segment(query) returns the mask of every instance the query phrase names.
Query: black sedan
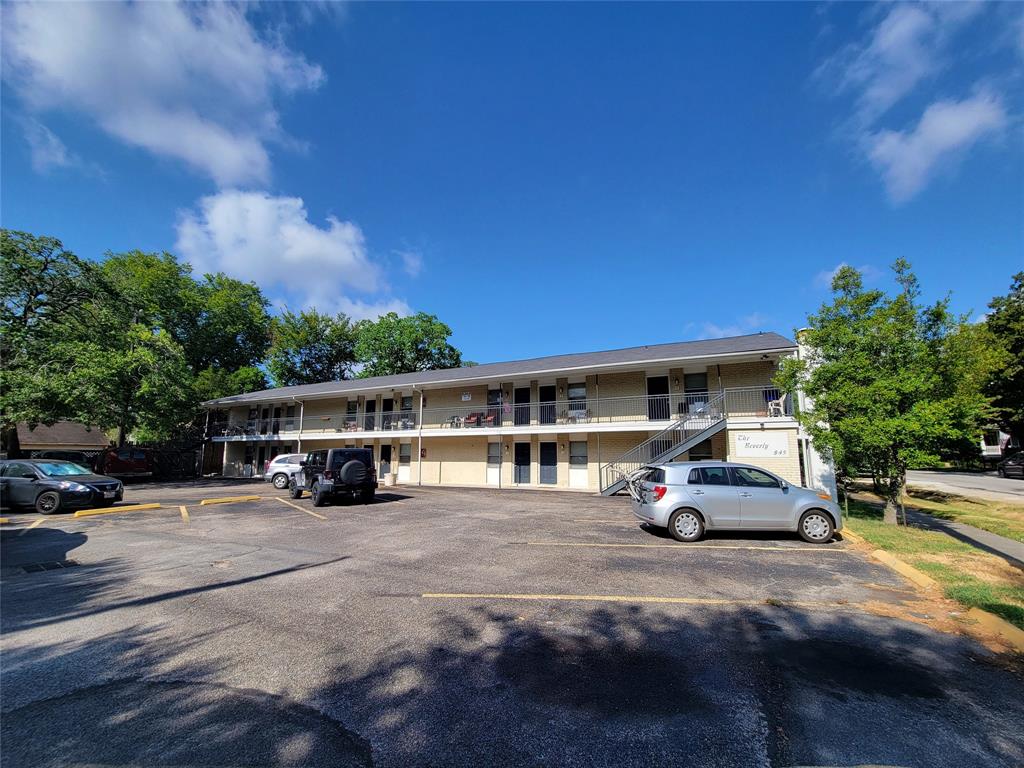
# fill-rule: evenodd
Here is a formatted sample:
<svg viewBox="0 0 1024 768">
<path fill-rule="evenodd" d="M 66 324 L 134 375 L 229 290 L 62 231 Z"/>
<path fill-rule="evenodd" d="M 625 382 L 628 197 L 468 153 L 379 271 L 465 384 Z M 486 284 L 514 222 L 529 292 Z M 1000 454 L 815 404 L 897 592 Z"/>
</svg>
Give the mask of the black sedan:
<svg viewBox="0 0 1024 768">
<path fill-rule="evenodd" d="M 92 473 L 89 469 L 72 462 L 53 459 L 0 460 L 0 506 L 11 508 L 32 508 L 41 514 L 50 514 L 63 510 L 109 506 L 123 498 L 123 485 L 118 479 Z"/>
<path fill-rule="evenodd" d="M 1005 459 L 997 464 L 997 472 L 1000 477 L 1015 477 L 1024 478 L 1024 452 L 1020 452 Z"/>
</svg>

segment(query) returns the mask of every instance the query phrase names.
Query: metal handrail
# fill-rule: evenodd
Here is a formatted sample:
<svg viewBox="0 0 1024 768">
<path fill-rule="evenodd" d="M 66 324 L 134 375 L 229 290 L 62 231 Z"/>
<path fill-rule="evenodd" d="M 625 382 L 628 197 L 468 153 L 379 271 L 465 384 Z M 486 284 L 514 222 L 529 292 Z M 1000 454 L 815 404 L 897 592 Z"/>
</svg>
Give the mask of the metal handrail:
<svg viewBox="0 0 1024 768">
<path fill-rule="evenodd" d="M 601 466 L 599 470 L 599 483 L 602 491 L 619 482 L 627 479 L 629 475 L 647 464 L 654 462 L 675 447 L 712 427 L 727 416 L 723 406 L 727 395 L 720 393 L 711 398 L 700 413 L 688 414 L 679 419 L 675 424 L 663 430 L 624 454 L 614 461 Z"/>
<path fill-rule="evenodd" d="M 673 422 L 700 413 L 712 401 L 721 402 L 720 410 L 731 416 L 775 417 L 792 415 L 792 399 L 768 384 L 714 391 L 579 399 L 560 399 L 542 402 L 462 405 L 439 408 L 423 408 L 421 424 L 418 411 L 396 410 L 367 413 L 362 408 L 357 415 L 347 411 L 316 414 L 307 413 L 301 418 L 283 416 L 277 419 L 239 419 L 215 420 L 210 422 L 209 436 L 264 437 L 298 432 L 316 434 L 427 429 L 462 429 L 478 427 L 524 427 L 612 423 L 619 422 Z"/>
</svg>

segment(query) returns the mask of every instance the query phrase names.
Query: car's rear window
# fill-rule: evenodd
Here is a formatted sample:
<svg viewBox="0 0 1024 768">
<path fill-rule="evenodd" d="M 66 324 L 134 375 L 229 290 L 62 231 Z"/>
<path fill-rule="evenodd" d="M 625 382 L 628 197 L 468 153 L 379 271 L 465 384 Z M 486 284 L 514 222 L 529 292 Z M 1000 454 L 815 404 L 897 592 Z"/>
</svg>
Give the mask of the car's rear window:
<svg viewBox="0 0 1024 768">
<path fill-rule="evenodd" d="M 341 450 L 336 450 L 333 455 L 332 461 L 334 466 L 340 466 L 353 459 L 361 461 L 368 466 L 372 465 L 372 452 L 367 449 L 345 449 Z"/>
<path fill-rule="evenodd" d="M 665 481 L 665 470 L 662 468 L 650 468 L 645 478 L 649 482 L 659 484 L 663 484 Z"/>
</svg>

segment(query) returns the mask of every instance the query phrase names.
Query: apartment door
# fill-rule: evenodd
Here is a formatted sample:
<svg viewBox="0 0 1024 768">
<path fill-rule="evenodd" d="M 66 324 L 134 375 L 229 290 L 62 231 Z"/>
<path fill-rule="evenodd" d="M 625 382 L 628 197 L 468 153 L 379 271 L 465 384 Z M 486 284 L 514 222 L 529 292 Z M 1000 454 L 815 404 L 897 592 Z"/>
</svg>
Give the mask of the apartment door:
<svg viewBox="0 0 1024 768">
<path fill-rule="evenodd" d="M 489 442 L 487 446 L 487 456 L 486 483 L 489 485 L 498 486 L 500 482 L 501 450 L 501 443 L 497 442 Z"/>
<path fill-rule="evenodd" d="M 502 422 L 502 409 L 503 395 L 502 390 L 498 389 L 488 390 L 487 399 L 488 406 L 487 417 L 487 426 L 501 426 Z"/>
<path fill-rule="evenodd" d="M 518 484 L 530 484 L 531 443 L 527 442 L 518 442 L 514 444 L 514 482 Z"/>
<path fill-rule="evenodd" d="M 380 471 L 379 475 L 382 479 L 386 474 L 391 472 L 392 448 L 391 444 L 384 444 L 380 446 Z"/>
<path fill-rule="evenodd" d="M 647 378 L 648 409 L 648 416 L 650 420 L 667 420 L 670 416 L 669 391 L 669 381 L 667 376 L 656 376 Z"/>
<path fill-rule="evenodd" d="M 552 385 L 550 386 L 540 386 L 538 389 L 540 405 L 539 422 L 542 424 L 552 424 L 556 423 L 556 387 Z"/>
<path fill-rule="evenodd" d="M 282 412 L 282 407 L 275 407 L 273 410 L 273 416 L 271 432 L 276 435 L 280 433 L 280 424 Z"/>
<path fill-rule="evenodd" d="M 587 443 L 584 439 L 583 441 L 571 441 L 569 444 L 569 486 L 572 488 L 587 488 L 589 484 L 588 469 L 588 448 Z"/>
<path fill-rule="evenodd" d="M 394 405 L 394 398 L 388 398 L 386 399 L 382 399 L 382 429 L 386 430 L 390 429 L 392 425 Z"/>
<path fill-rule="evenodd" d="M 530 387 L 519 387 L 514 389 L 514 425 L 530 425 L 530 405 L 531 391 Z"/>
<path fill-rule="evenodd" d="M 557 442 L 540 442 L 539 447 L 540 468 L 539 471 L 539 482 L 543 484 L 557 485 Z"/>
<path fill-rule="evenodd" d="M 365 403 L 365 413 L 364 420 L 365 430 L 370 431 L 375 430 L 376 418 L 376 398 L 372 399 L 367 399 Z"/>
</svg>

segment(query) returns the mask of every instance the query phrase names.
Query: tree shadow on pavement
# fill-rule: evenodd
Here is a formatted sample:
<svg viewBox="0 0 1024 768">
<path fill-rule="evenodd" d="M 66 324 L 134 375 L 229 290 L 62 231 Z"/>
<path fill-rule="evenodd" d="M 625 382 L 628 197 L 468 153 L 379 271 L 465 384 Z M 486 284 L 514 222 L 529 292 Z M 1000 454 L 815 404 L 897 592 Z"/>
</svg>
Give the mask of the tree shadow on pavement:
<svg viewBox="0 0 1024 768">
<path fill-rule="evenodd" d="M 337 666 L 332 684 L 317 692 L 318 707 L 351 724 L 373 744 L 378 765 L 680 765 L 707 766 L 872 764 L 942 766 L 1022 764 L 1024 740 L 1017 726 L 1024 715 L 1022 682 L 1003 670 L 971 659 L 976 647 L 959 637 L 937 635 L 920 627 L 864 615 L 809 612 L 785 607 L 673 611 L 624 606 L 544 608 L 539 622 L 512 611 L 462 606 L 463 610 L 440 608 L 431 634 L 443 640 L 415 652 L 399 641 L 383 647 L 374 658 Z"/>
</svg>

